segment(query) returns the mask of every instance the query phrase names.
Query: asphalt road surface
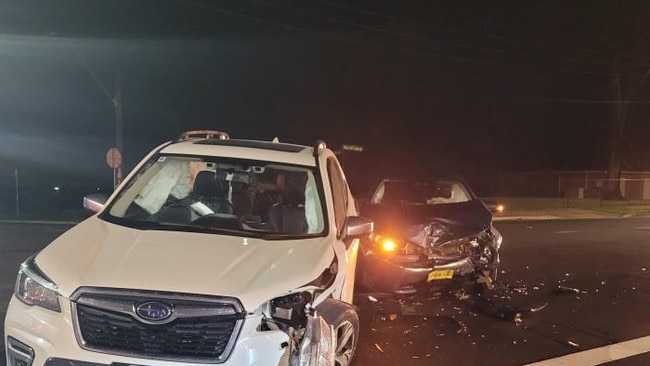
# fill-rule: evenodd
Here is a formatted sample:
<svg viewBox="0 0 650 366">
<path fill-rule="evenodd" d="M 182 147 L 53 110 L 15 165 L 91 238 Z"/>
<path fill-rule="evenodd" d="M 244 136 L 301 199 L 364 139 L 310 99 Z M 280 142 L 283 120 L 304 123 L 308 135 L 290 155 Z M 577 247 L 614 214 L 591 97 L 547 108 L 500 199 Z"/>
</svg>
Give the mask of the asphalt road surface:
<svg viewBox="0 0 650 366">
<path fill-rule="evenodd" d="M 435 287 L 423 294 L 399 297 L 383 294 L 357 292 L 355 303 L 359 308 L 362 329 L 354 366 L 407 365 L 541 365 L 586 365 L 625 366 L 650 365 L 650 253 L 650 218 L 628 218 L 595 220 L 498 222 L 496 226 L 504 236 L 501 257 L 502 263 L 496 289 L 489 293 L 478 294 L 470 285 L 461 283 Z M 20 263 L 70 226 L 47 224 L 16 224 L 0 223 L 0 316 L 4 319 L 4 311 L 11 296 L 16 272 Z M 4 364 L 4 346 L 0 358 Z"/>
</svg>

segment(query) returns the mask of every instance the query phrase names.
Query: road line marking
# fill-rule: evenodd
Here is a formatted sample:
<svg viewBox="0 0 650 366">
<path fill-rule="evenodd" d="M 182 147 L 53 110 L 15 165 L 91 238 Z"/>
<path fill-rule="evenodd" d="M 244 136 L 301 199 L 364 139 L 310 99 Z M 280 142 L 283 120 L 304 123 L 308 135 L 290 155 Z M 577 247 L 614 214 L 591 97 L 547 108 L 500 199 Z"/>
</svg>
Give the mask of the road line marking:
<svg viewBox="0 0 650 366">
<path fill-rule="evenodd" d="M 579 231 L 575 230 L 566 230 L 562 231 L 557 231 L 554 233 L 559 234 L 565 234 L 576 233 Z"/>
<path fill-rule="evenodd" d="M 650 351 L 650 336 L 643 337 L 623 342 L 583 351 L 542 361 L 537 362 L 524 365 L 525 366 L 593 366 L 612 361 L 618 360 L 645 353 Z"/>
</svg>

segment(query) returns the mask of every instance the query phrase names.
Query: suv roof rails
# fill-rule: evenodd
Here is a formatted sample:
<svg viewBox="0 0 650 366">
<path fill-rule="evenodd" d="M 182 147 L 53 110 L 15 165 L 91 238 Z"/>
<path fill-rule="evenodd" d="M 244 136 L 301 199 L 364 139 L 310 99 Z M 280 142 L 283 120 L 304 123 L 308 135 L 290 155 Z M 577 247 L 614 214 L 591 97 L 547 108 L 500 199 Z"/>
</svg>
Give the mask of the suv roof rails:
<svg viewBox="0 0 650 366">
<path fill-rule="evenodd" d="M 314 153 L 313 151 L 314 157 L 317 157 L 321 152 L 327 148 L 326 143 L 322 140 L 316 140 L 314 147 Z"/>
<path fill-rule="evenodd" d="M 199 138 L 208 139 L 216 138 L 220 140 L 226 140 L 230 138 L 228 134 L 225 132 L 214 130 L 190 130 L 192 131 L 187 131 L 183 133 L 175 139 L 175 142 L 179 142 L 184 141 L 195 138 Z"/>
</svg>

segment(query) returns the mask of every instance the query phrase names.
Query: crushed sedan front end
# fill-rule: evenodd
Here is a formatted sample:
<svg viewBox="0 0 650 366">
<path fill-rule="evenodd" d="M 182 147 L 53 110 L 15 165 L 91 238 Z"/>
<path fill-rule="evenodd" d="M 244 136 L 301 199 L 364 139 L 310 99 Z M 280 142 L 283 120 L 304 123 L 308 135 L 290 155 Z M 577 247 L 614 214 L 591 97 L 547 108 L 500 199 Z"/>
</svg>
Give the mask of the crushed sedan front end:
<svg viewBox="0 0 650 366">
<path fill-rule="evenodd" d="M 363 243 L 359 274 L 359 282 L 370 291 L 400 293 L 411 293 L 422 287 L 433 283 L 442 284 L 458 278 L 474 280 L 490 290 L 498 274 L 499 252 L 503 237 L 493 225 L 490 212 L 475 196 L 458 181 L 438 180 L 434 182 L 390 181 L 383 181 L 383 186 L 377 191 L 382 194 L 378 199 L 376 194 L 364 212 L 375 221 L 375 233 Z M 404 193 L 396 200 L 383 200 L 385 194 L 390 192 L 394 198 L 397 189 Z M 441 197 L 425 198 L 436 194 Z"/>
</svg>

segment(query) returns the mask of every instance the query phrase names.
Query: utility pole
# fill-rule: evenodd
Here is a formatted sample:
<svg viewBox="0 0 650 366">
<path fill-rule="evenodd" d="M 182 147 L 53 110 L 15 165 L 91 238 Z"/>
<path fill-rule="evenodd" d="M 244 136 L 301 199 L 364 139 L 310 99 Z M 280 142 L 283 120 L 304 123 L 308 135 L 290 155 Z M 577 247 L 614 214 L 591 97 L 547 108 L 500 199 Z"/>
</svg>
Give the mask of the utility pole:
<svg viewBox="0 0 650 366">
<path fill-rule="evenodd" d="M 15 168 L 15 188 L 16 194 L 15 198 L 16 206 L 16 216 L 19 216 L 20 212 L 19 206 L 20 208 L 19 197 L 19 185 L 18 174 L 18 170 L 19 169 Z"/>
<path fill-rule="evenodd" d="M 117 152 L 120 156 L 119 163 L 113 168 L 114 184 L 114 188 L 122 182 L 122 173 L 121 160 L 123 145 L 123 116 L 122 99 L 121 82 L 119 74 L 116 78 L 116 86 L 115 97 L 111 94 L 107 87 L 97 75 L 93 69 L 83 56 L 74 46 L 70 39 L 67 39 L 68 43 L 76 54 L 87 71 L 105 95 L 111 102 L 114 107 L 115 113 L 115 130 L 116 136 L 115 140 L 116 144 Z M 112 148 L 108 150 L 111 152 Z M 116 160 L 111 161 L 116 162 Z"/>
</svg>

